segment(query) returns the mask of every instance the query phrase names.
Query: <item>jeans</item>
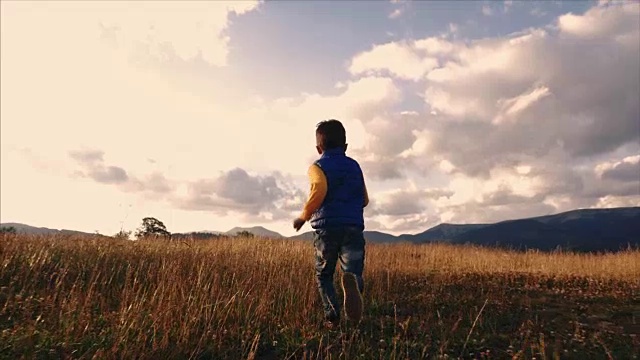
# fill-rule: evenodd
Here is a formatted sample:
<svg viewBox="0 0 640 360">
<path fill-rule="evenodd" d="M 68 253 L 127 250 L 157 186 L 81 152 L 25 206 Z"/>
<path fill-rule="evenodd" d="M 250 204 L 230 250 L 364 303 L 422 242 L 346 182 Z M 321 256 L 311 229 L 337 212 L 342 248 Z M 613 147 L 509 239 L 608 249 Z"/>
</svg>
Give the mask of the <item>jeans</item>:
<svg viewBox="0 0 640 360">
<path fill-rule="evenodd" d="M 351 273 L 355 275 L 360 292 L 364 292 L 363 274 L 365 255 L 365 241 L 362 229 L 357 227 L 340 227 L 342 228 L 320 229 L 315 230 L 314 238 L 315 256 L 315 271 L 316 283 L 318 287 L 324 310 L 325 319 L 331 320 L 340 319 L 340 304 L 337 300 L 334 284 L 334 275 L 337 262 L 339 259 L 342 271 Z"/>
</svg>

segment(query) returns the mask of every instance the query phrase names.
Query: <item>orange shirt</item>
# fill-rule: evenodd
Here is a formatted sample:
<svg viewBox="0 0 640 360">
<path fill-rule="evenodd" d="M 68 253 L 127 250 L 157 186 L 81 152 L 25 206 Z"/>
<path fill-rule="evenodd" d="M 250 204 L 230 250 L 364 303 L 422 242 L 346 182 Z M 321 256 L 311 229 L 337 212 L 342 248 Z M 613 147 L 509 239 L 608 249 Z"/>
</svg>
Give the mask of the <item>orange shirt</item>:
<svg viewBox="0 0 640 360">
<path fill-rule="evenodd" d="M 309 197 L 304 207 L 300 218 L 306 221 L 310 220 L 312 215 L 321 205 L 327 193 L 327 180 L 322 170 L 315 164 L 312 164 L 308 170 L 308 176 L 310 184 L 310 192 Z M 368 193 L 365 184 L 364 187 L 364 207 L 368 206 L 369 200 Z"/>
</svg>

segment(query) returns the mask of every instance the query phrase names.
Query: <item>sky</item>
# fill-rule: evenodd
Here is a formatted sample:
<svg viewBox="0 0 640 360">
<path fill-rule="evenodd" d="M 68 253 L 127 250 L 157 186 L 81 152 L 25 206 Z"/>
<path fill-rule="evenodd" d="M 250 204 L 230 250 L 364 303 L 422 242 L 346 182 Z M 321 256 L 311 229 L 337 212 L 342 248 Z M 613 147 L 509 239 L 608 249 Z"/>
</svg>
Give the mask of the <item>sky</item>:
<svg viewBox="0 0 640 360">
<path fill-rule="evenodd" d="M 366 228 L 396 234 L 420 232 L 440 223 L 480 223 L 551 214 L 574 209 L 640 206 L 640 3 L 636 1 L 389 1 L 183 1 L 107 2 L 5 1 L 0 2 L 0 221 L 108 234 L 136 229 L 147 215 L 162 220 L 170 232 L 225 231 L 237 226 L 263 226 L 287 236 L 295 234 L 291 224 L 308 196 L 307 168 L 318 156 L 315 150 L 315 124 L 324 119 L 337 118 L 347 127 L 348 154 L 361 164 L 372 203 L 365 209 Z"/>
</svg>

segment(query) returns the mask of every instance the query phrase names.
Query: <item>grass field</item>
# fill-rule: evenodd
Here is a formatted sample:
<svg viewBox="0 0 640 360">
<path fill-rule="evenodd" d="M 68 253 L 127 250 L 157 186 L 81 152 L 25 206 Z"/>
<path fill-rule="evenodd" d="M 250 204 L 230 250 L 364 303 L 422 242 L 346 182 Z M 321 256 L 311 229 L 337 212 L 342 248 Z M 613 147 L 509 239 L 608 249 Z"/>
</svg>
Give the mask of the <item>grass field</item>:
<svg viewBox="0 0 640 360">
<path fill-rule="evenodd" d="M 321 310 L 313 278 L 313 252 L 311 243 L 291 240 L 235 239 L 194 242 L 124 241 L 105 239 L 10 236 L 0 237 L 0 358 L 13 358 L 276 359 L 415 359 L 425 358 L 530 359 L 635 359 L 640 351 L 640 251 L 595 255 L 563 253 L 519 253 L 478 248 L 437 245 L 368 245 L 365 272 L 365 317 L 359 326 L 343 321 L 339 329 L 328 331 L 321 327 Z"/>
</svg>

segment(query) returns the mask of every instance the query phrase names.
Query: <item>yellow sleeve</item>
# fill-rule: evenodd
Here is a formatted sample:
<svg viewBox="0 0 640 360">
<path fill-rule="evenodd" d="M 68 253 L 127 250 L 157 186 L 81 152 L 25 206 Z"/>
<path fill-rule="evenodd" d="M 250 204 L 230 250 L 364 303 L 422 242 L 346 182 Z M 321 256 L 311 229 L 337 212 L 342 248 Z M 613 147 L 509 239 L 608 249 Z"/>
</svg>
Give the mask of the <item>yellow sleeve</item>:
<svg viewBox="0 0 640 360">
<path fill-rule="evenodd" d="M 304 207 L 300 218 L 306 221 L 310 219 L 312 215 L 321 205 L 327 193 L 327 180 L 322 170 L 316 165 L 314 164 L 309 167 L 308 174 L 310 185 L 310 192 L 309 197 Z"/>
</svg>

